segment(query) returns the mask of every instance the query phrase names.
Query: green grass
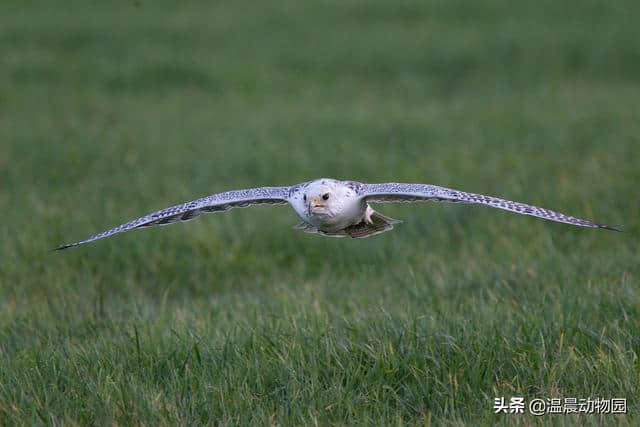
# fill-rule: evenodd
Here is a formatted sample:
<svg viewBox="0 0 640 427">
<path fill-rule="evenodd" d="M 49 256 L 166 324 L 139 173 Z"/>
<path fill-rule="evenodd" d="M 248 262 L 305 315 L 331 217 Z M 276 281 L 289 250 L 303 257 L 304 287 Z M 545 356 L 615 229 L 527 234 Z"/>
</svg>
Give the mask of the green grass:
<svg viewBox="0 0 640 427">
<path fill-rule="evenodd" d="M 181 2 L 143 1 L 139 2 L 4 1 L 0 9 L 0 424 L 374 424 L 639 424 L 640 352 L 640 32 L 637 25 L 639 2 L 378 1 Z M 395 231 L 364 240 L 326 239 L 291 230 L 297 219 L 289 207 L 260 207 L 207 216 L 190 223 L 132 232 L 59 254 L 47 251 L 61 243 L 75 240 L 151 211 L 217 191 L 260 185 L 287 185 L 322 176 L 370 181 L 426 182 L 514 199 L 625 227 L 622 234 L 571 227 L 480 207 L 437 204 L 380 206 L 382 213 L 405 220 Z M 531 417 L 493 414 L 494 397 L 626 397 L 628 415 Z"/>
</svg>

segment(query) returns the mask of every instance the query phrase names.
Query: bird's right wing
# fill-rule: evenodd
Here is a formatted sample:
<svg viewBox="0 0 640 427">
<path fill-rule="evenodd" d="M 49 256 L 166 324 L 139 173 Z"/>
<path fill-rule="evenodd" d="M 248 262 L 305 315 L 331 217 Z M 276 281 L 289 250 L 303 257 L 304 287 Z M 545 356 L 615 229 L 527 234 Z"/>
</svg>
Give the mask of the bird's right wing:
<svg viewBox="0 0 640 427">
<path fill-rule="evenodd" d="M 193 219 L 202 213 L 220 212 L 239 207 L 246 207 L 259 204 L 286 204 L 288 200 L 290 187 L 261 187 L 256 188 L 224 192 L 215 194 L 158 211 L 149 214 L 113 228 L 94 235 L 84 240 L 59 246 L 54 250 L 60 250 L 74 247 L 116 234 L 139 228 L 157 225 L 164 225 Z"/>
</svg>

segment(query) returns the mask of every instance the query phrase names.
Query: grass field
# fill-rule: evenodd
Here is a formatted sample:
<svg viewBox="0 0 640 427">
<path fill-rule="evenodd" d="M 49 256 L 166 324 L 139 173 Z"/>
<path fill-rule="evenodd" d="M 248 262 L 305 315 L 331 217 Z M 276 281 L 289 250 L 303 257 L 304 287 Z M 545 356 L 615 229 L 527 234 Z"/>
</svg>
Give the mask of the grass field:
<svg viewBox="0 0 640 427">
<path fill-rule="evenodd" d="M 0 424 L 282 424 L 609 424 L 638 425 L 640 377 L 640 38 L 638 1 L 449 1 L 179 2 L 142 0 L 115 2 L 61 1 L 3 1 L 0 11 Z M 379 206 L 383 213 L 406 221 L 393 232 L 363 240 L 326 239 L 290 229 L 299 220 L 288 207 L 259 207 L 206 216 L 190 223 L 132 232 L 62 253 L 47 252 L 58 244 L 77 240 L 150 211 L 215 192 L 259 185 L 286 185 L 324 176 L 365 181 L 425 182 L 522 201 L 624 227 L 625 234 L 583 229 L 480 207 L 438 204 Z M 627 398 L 628 414 L 592 416 L 493 414 L 494 397 Z"/>
</svg>

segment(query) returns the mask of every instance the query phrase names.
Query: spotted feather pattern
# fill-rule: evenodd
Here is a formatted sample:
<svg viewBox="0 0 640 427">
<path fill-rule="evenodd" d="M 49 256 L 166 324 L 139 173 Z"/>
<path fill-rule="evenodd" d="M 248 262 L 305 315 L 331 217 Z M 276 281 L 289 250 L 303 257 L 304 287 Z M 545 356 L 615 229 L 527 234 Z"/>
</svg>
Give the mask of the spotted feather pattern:
<svg viewBox="0 0 640 427">
<path fill-rule="evenodd" d="M 286 204 L 290 191 L 290 187 L 262 187 L 249 189 L 231 191 L 215 194 L 157 211 L 92 236 L 84 240 L 59 246 L 56 251 L 73 247 L 134 229 L 158 225 L 165 225 L 177 222 L 191 220 L 203 213 L 222 212 L 234 208 L 262 204 Z"/>
<path fill-rule="evenodd" d="M 616 231 L 622 231 L 617 228 L 602 224 L 598 224 L 586 219 L 582 219 L 543 208 L 490 196 L 460 191 L 433 185 L 421 184 L 387 183 L 380 184 L 362 184 L 358 189 L 358 194 L 369 202 L 402 202 L 425 201 L 439 201 L 469 203 L 476 203 L 521 214 L 534 216 L 553 221 L 571 224 L 584 227 L 599 228 Z"/>
</svg>

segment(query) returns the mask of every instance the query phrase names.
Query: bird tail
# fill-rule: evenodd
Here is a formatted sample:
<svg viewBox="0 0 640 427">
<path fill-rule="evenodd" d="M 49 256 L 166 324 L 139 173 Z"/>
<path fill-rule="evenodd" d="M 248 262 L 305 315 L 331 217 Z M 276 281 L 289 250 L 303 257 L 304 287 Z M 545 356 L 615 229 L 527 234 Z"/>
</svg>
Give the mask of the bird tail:
<svg viewBox="0 0 640 427">
<path fill-rule="evenodd" d="M 370 216 L 371 223 L 364 220 L 357 224 L 355 224 L 344 229 L 344 233 L 353 238 L 364 238 L 392 230 L 395 224 L 401 223 L 402 221 L 385 216 L 376 211 L 373 211 Z"/>
</svg>

